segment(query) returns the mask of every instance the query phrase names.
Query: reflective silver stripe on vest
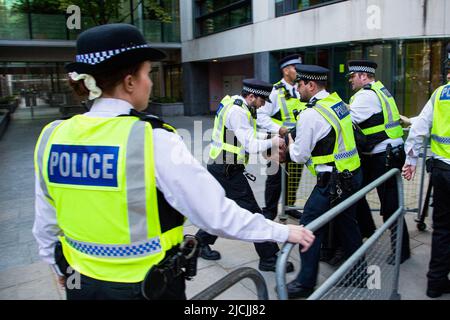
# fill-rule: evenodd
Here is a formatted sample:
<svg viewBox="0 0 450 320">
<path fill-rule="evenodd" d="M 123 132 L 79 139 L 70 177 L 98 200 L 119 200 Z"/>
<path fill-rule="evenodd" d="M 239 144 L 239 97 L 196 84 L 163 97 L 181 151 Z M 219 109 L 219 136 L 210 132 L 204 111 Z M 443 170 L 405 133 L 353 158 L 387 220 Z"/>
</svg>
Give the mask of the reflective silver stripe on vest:
<svg viewBox="0 0 450 320">
<path fill-rule="evenodd" d="M 285 123 L 291 123 L 291 119 L 289 111 L 287 107 L 286 101 L 285 97 L 280 97 L 281 102 L 282 106 L 282 119 L 284 122 Z M 279 91 L 279 95 L 284 95 L 283 89 L 280 89 Z"/>
<path fill-rule="evenodd" d="M 218 123 L 217 130 L 213 130 L 212 146 L 222 149 L 224 144 L 223 140 L 226 138 L 222 136 L 222 128 L 224 129 L 224 124 L 225 114 L 227 113 L 228 109 L 235 105 L 233 104 L 235 103 L 231 103 L 228 105 L 223 107 L 223 108 L 219 114 L 218 118 L 219 122 Z M 244 148 L 243 148 L 236 146 L 237 148 L 241 148 L 240 153 L 240 155 L 245 156 L 246 153 Z M 249 109 L 244 105 L 240 106 L 247 112 L 250 113 Z M 252 127 L 253 125 L 252 120 L 251 116 L 249 122 Z M 225 134 L 225 129 L 224 131 L 223 129 L 223 134 Z"/>
<path fill-rule="evenodd" d="M 142 121 L 136 121 L 130 131 L 128 139 L 126 154 L 126 170 L 127 196 L 128 216 L 130 232 L 130 238 L 131 242 L 141 241 L 148 238 L 147 221 L 146 198 L 145 173 L 145 130 L 146 122 Z"/>
<path fill-rule="evenodd" d="M 338 152 L 341 153 L 345 153 L 346 151 L 345 145 L 343 139 L 341 124 L 335 117 L 334 115 L 329 112 L 326 108 L 317 103 L 316 104 L 313 108 L 316 108 L 320 110 L 327 115 L 330 120 L 332 121 L 335 126 L 337 130 L 336 134 L 338 135 Z M 333 127 L 332 130 L 334 130 Z"/>
<path fill-rule="evenodd" d="M 161 252 L 162 248 L 161 247 L 160 239 L 161 238 L 157 237 L 143 241 L 133 243 L 126 245 L 110 245 L 91 243 L 83 242 L 74 240 L 69 238 L 65 236 L 67 243 L 75 249 L 85 254 L 98 257 L 113 258 L 120 258 L 129 257 L 131 258 L 147 256 L 153 254 Z"/>
<path fill-rule="evenodd" d="M 42 189 L 45 196 L 50 199 L 53 200 L 49 194 L 47 186 L 44 179 L 43 172 L 43 156 L 50 137 L 53 132 L 58 125 L 62 122 L 62 120 L 59 120 L 52 122 L 49 128 L 45 130 L 45 131 L 42 135 L 42 137 L 40 143 L 38 147 L 37 155 L 37 159 L 39 172 L 39 181 L 41 189 Z"/>
<path fill-rule="evenodd" d="M 388 124 L 394 123 L 393 115 L 392 111 L 391 106 L 388 100 L 385 96 L 383 92 L 380 90 L 378 91 L 381 93 L 382 98 L 385 103 L 388 115 Z M 386 124 L 386 129 L 390 129 L 387 126 Z"/>
<path fill-rule="evenodd" d="M 431 139 L 435 141 L 440 144 L 443 144 L 450 145 L 450 137 L 444 137 L 438 136 L 434 134 L 432 134 L 431 137 Z"/>
</svg>

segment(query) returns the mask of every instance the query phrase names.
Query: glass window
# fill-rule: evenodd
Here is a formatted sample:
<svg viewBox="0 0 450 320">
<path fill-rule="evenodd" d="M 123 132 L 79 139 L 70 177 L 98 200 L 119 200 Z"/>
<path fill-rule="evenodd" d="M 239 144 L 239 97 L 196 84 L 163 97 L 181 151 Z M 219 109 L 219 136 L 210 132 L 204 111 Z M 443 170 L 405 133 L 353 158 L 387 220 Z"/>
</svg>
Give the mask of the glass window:
<svg viewBox="0 0 450 320">
<path fill-rule="evenodd" d="M 426 41 L 416 42 L 406 43 L 404 46 L 403 56 L 404 70 L 403 89 L 404 99 L 404 113 L 408 115 L 417 115 L 429 99 L 430 95 L 430 70 L 430 44 Z"/>
<path fill-rule="evenodd" d="M 197 0 L 195 3 L 196 15 L 195 22 L 196 24 L 195 28 L 197 37 L 203 36 L 222 31 L 235 27 L 251 23 L 252 19 L 251 0 L 242 0 L 238 1 L 234 0 Z"/>
<path fill-rule="evenodd" d="M 335 3 L 340 2 L 346 0 L 276 0 L 275 3 L 276 17 L 291 13 L 316 7 Z"/>
</svg>

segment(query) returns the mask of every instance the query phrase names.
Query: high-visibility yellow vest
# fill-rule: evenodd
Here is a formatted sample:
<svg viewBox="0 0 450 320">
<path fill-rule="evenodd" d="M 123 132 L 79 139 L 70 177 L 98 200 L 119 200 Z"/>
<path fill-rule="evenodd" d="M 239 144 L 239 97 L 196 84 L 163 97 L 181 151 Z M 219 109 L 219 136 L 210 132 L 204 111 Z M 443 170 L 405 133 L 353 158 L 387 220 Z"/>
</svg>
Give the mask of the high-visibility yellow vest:
<svg viewBox="0 0 450 320">
<path fill-rule="evenodd" d="M 433 108 L 433 118 L 431 136 L 431 148 L 432 152 L 436 154 L 445 158 L 450 159 L 450 82 L 446 85 L 442 86 L 437 89 L 433 95 L 434 99 Z"/>
<path fill-rule="evenodd" d="M 35 152 L 35 166 L 42 189 L 49 202 L 56 210 L 57 222 L 63 233 L 60 237 L 65 258 L 72 268 L 82 274 L 95 279 L 116 282 L 135 283 L 143 280 L 149 268 L 161 261 L 169 250 L 183 241 L 183 217 L 178 213 L 177 219 L 162 228 L 158 206 L 159 192 L 156 188 L 152 125 L 135 117 L 94 118 L 78 114 L 69 120 L 52 122 L 44 128 L 38 141 Z"/>
<path fill-rule="evenodd" d="M 226 158 L 227 153 L 232 155 L 232 159 L 236 159 L 236 163 L 247 164 L 248 162 L 249 156 L 244 147 L 235 137 L 234 133 L 226 128 L 225 124 L 229 113 L 233 106 L 237 106 L 245 110 L 247 115 L 249 124 L 253 127 L 253 133 L 256 138 L 256 122 L 253 118 L 250 111 L 244 102 L 236 96 L 231 97 L 227 94 L 222 100 L 217 111 L 215 119 L 210 152 L 210 159 L 216 160 L 221 154 L 225 153 Z M 227 161 L 225 162 L 232 165 Z"/>
<path fill-rule="evenodd" d="M 362 132 L 367 136 L 371 137 L 370 136 L 381 132 L 385 132 L 386 138 L 394 139 L 403 137 L 403 130 L 400 123 L 400 116 L 395 100 L 388 90 L 384 86 L 380 81 L 375 82 L 375 83 L 368 85 L 377 95 L 381 103 L 383 116 L 383 123 L 367 128 L 362 128 Z M 356 96 L 352 96 L 350 103 L 351 104 Z M 360 90 L 368 90 L 363 88 Z"/>
<path fill-rule="evenodd" d="M 280 109 L 280 120 L 276 117 L 272 117 L 272 121 L 279 125 L 284 127 L 291 128 L 295 127 L 296 123 L 296 113 L 299 113 L 305 109 L 306 109 L 306 103 L 301 102 L 300 99 L 292 97 L 290 93 L 287 90 L 283 82 L 280 81 L 274 85 L 275 90 L 277 90 L 277 104 Z"/>
<path fill-rule="evenodd" d="M 313 175 L 316 175 L 315 166 L 321 164 L 331 164 L 335 166 L 339 173 L 345 170 L 354 171 L 360 167 L 360 159 L 357 151 L 350 114 L 346 105 L 338 95 L 337 93 L 333 93 L 326 98 L 318 101 L 313 107 L 313 109 L 320 113 L 333 128 L 335 135 L 335 141 L 333 151 L 331 154 L 325 154 L 316 156 L 312 156 L 306 164 Z"/>
</svg>

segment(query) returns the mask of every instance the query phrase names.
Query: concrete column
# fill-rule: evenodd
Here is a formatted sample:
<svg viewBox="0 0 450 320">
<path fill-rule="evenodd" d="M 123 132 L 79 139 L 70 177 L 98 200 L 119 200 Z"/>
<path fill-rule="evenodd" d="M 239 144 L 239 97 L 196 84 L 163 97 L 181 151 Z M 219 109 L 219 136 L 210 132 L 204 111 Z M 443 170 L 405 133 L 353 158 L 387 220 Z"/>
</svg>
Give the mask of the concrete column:
<svg viewBox="0 0 450 320">
<path fill-rule="evenodd" d="M 191 116 L 209 114 L 209 86 L 208 67 L 208 63 L 202 62 L 190 62 L 188 63 L 183 63 L 183 82 L 184 86 L 183 90 L 184 112 L 186 116 Z"/>
<path fill-rule="evenodd" d="M 279 80 L 280 75 L 278 67 L 278 63 L 274 57 L 270 52 L 262 52 L 254 54 L 254 77 L 260 80 L 273 83 Z"/>
</svg>

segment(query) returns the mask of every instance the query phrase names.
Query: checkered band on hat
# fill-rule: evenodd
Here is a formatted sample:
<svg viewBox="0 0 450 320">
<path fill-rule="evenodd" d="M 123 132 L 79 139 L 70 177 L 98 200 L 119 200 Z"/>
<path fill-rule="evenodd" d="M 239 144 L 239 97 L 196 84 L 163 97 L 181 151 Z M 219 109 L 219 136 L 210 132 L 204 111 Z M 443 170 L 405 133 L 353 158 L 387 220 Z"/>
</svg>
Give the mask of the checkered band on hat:
<svg viewBox="0 0 450 320">
<path fill-rule="evenodd" d="M 104 51 L 92 53 L 76 55 L 76 62 L 84 63 L 92 65 L 98 64 L 117 55 L 126 51 L 142 48 L 151 47 L 147 44 L 142 44 L 144 45 L 132 46 L 134 47 L 129 47 L 118 49 Z"/>
<path fill-rule="evenodd" d="M 272 92 L 263 90 L 251 88 L 247 86 L 243 86 L 243 91 L 254 94 L 260 96 L 266 96 L 266 97 L 270 96 L 271 93 Z"/>
<path fill-rule="evenodd" d="M 349 69 L 350 72 L 362 72 L 371 73 L 375 74 L 375 68 L 370 67 L 366 66 L 350 66 Z"/>
<path fill-rule="evenodd" d="M 309 73 L 300 73 L 299 75 L 300 79 L 306 80 L 319 81 L 327 81 L 328 77 L 327 75 L 307 74 Z"/>
</svg>

